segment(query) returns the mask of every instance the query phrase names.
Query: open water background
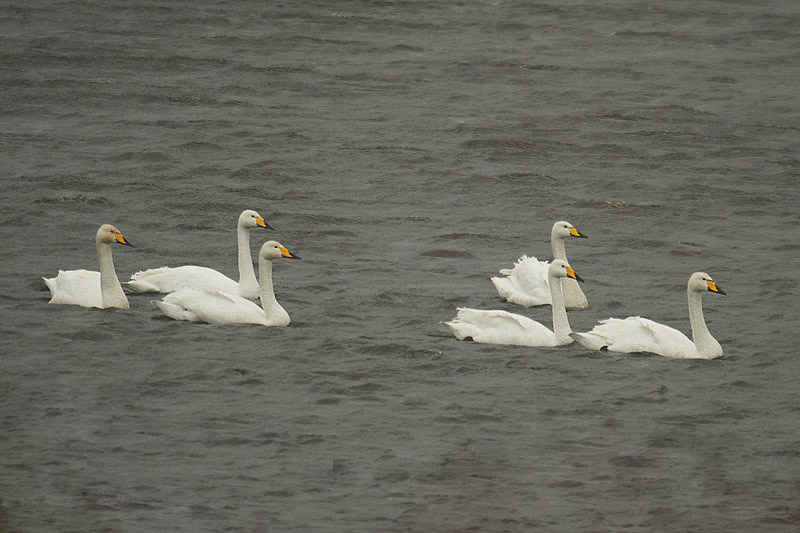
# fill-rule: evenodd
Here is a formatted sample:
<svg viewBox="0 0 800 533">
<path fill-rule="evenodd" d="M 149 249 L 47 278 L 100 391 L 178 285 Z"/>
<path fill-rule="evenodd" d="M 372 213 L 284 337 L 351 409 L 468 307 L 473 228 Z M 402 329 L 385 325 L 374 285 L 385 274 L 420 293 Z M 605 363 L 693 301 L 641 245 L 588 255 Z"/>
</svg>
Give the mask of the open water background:
<svg viewBox="0 0 800 533">
<path fill-rule="evenodd" d="M 0 351 L 0 531 L 166 531 L 417 532 L 584 531 L 796 531 L 800 522 L 799 273 L 800 179 L 800 3 L 793 1 L 378 1 L 26 1 L 0 2 Z M 591 238 L 568 242 L 568 256 L 585 283 L 590 309 L 569 314 L 573 330 L 587 330 L 600 318 L 641 314 L 689 332 L 684 286 L 692 271 L 707 270 L 730 295 L 704 297 L 706 319 L 726 354 L 715 361 L 680 361 L 653 356 L 588 353 L 579 347 L 536 349 L 457 342 L 439 324 L 462 306 L 513 310 L 550 324 L 549 308 L 524 309 L 499 301 L 488 278 L 523 253 L 549 258 L 549 227 L 558 219 L 568 219 Z M 41 278 L 62 269 L 97 268 L 93 237 L 100 223 L 115 223 L 137 247 L 113 249 L 120 279 L 142 268 L 191 263 L 211 266 L 235 276 L 235 219 L 243 208 L 257 209 L 278 231 L 251 234 L 253 249 L 273 237 L 304 258 L 275 264 L 276 293 L 294 321 L 289 328 L 195 326 L 162 318 L 150 295 L 132 295 L 128 311 L 51 306 Z"/>
</svg>

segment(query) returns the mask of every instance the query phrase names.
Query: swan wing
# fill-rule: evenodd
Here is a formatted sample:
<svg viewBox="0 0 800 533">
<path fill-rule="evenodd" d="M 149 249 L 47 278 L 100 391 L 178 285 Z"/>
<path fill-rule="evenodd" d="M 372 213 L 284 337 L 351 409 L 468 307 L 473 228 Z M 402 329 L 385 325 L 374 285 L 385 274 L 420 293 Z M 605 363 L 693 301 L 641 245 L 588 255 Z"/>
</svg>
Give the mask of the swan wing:
<svg viewBox="0 0 800 533">
<path fill-rule="evenodd" d="M 99 271 L 79 270 L 60 271 L 55 278 L 43 278 L 51 293 L 50 304 L 64 304 L 77 305 L 85 307 L 92 307 L 103 308 L 103 299 L 101 289 L 101 276 Z"/>
<path fill-rule="evenodd" d="M 165 315 L 176 320 L 184 320 L 194 322 L 204 322 L 214 324 L 226 324 L 253 323 L 267 325 L 267 320 L 263 310 L 253 302 L 237 295 L 221 291 L 205 291 L 188 288 L 184 288 L 168 294 L 160 301 L 154 301 Z"/>
<path fill-rule="evenodd" d="M 476 342 L 494 344 L 529 346 L 556 346 L 555 333 L 540 323 L 526 317 L 500 310 L 479 310 L 467 308 L 459 308 L 456 317 L 450 321 L 443 322 L 459 340 L 470 338 Z"/>
<path fill-rule="evenodd" d="M 509 302 L 528 307 L 542 305 L 549 305 L 551 301 L 548 279 L 548 273 L 549 263 L 545 261 L 540 261 L 534 257 L 523 255 L 515 263 L 513 268 L 499 270 L 506 277 L 495 277 L 491 279 L 500 296 Z"/>
<path fill-rule="evenodd" d="M 624 319 L 610 318 L 602 321 L 591 331 L 573 336 L 579 343 L 591 349 L 600 349 L 605 348 L 611 351 L 623 353 L 647 352 L 669 357 L 681 358 L 690 357 L 697 353 L 694 343 L 683 333 L 673 328 L 640 316 L 634 316 Z"/>
<path fill-rule="evenodd" d="M 140 271 L 132 275 L 130 280 L 125 284 L 136 292 L 152 292 L 169 293 L 185 288 L 210 291 L 220 291 L 237 294 L 239 290 L 239 283 L 212 268 L 191 265 L 176 267 L 164 267 Z"/>
</svg>

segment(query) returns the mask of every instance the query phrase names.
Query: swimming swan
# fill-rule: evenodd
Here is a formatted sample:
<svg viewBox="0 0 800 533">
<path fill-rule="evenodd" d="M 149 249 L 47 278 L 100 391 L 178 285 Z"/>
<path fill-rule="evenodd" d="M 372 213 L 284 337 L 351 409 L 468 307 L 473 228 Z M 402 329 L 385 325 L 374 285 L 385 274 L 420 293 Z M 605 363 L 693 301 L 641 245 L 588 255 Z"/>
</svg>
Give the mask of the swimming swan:
<svg viewBox="0 0 800 533">
<path fill-rule="evenodd" d="M 107 308 L 118 308 L 129 309 L 129 303 L 125 295 L 115 272 L 110 244 L 116 243 L 133 246 L 122 234 L 117 228 L 109 224 L 104 224 L 97 231 L 95 241 L 101 271 L 73 270 L 66 271 L 60 270 L 56 278 L 42 278 L 52 294 L 49 304 L 68 304 L 86 307 Z"/>
<path fill-rule="evenodd" d="M 692 340 L 676 329 L 638 316 L 629 317 L 625 319 L 610 318 L 602 321 L 590 331 L 585 333 L 571 333 L 572 338 L 584 347 L 594 350 L 605 350 L 624 353 L 637 352 L 649 352 L 672 358 L 701 359 L 713 359 L 723 355 L 723 350 L 718 342 L 709 331 L 704 320 L 701 297 L 703 292 L 708 291 L 725 295 L 708 274 L 703 272 L 696 272 L 691 275 L 688 282 L 687 291 Z"/>
<path fill-rule="evenodd" d="M 253 299 L 259 296 L 259 288 L 254 271 L 250 248 L 249 229 L 259 227 L 274 230 L 255 210 L 244 210 L 238 218 L 237 235 L 239 282 L 233 280 L 227 276 L 213 269 L 201 266 L 189 265 L 177 267 L 164 267 L 140 271 L 132 275 L 131 280 L 125 284 L 136 292 L 155 292 L 168 293 L 183 288 L 192 288 L 200 290 L 218 290 Z"/>
<path fill-rule="evenodd" d="M 517 261 L 512 269 L 503 269 L 499 272 L 507 277 L 492 277 L 491 280 L 500 296 L 508 302 L 528 307 L 551 304 L 550 292 L 548 288 L 548 262 L 538 260 L 534 257 L 523 255 Z M 567 261 L 564 240 L 569 237 L 587 238 L 582 234 L 571 224 L 565 221 L 554 222 L 551 232 L 551 246 L 554 259 Z M 588 308 L 588 301 L 576 281 L 566 279 L 562 281 L 566 308 Z"/>
<path fill-rule="evenodd" d="M 254 323 L 269 326 L 289 326 L 290 316 L 277 301 L 274 293 L 272 279 L 272 259 L 283 258 L 300 259 L 276 241 L 268 241 L 262 247 L 259 253 L 259 292 L 261 307 L 238 295 L 221 291 L 205 291 L 188 288 L 181 289 L 165 296 L 162 301 L 153 301 L 171 319 L 218 324 Z"/>
<path fill-rule="evenodd" d="M 460 341 L 468 338 L 481 343 L 528 346 L 560 346 L 570 344 L 573 340 L 570 336 L 571 330 L 564 304 L 560 281 L 567 277 L 579 281 L 583 281 L 564 260 L 554 260 L 548 267 L 549 286 L 551 294 L 553 330 L 530 318 L 500 310 L 478 310 L 459 307 L 457 316 L 449 322 L 443 322 Z"/>
</svg>

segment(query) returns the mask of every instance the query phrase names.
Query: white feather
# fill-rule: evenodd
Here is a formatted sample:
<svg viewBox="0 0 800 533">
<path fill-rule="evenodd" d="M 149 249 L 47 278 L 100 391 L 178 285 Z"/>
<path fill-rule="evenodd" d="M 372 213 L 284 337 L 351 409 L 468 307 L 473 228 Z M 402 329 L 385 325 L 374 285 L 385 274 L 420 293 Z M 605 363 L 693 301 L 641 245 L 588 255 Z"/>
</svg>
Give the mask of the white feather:
<svg viewBox="0 0 800 533">
<path fill-rule="evenodd" d="M 549 287 L 548 274 L 549 263 L 532 256 L 523 255 L 515 263 L 512 269 L 502 269 L 498 272 L 506 277 L 494 276 L 491 280 L 500 296 L 508 302 L 527 307 L 543 305 L 548 305 L 552 303 Z M 554 259 L 567 261 L 564 242 L 566 238 L 573 236 L 583 236 L 567 221 L 557 221 L 551 229 L 551 247 Z M 575 280 L 565 278 L 561 283 L 566 307 L 572 309 L 588 307 L 588 300 Z"/>
</svg>

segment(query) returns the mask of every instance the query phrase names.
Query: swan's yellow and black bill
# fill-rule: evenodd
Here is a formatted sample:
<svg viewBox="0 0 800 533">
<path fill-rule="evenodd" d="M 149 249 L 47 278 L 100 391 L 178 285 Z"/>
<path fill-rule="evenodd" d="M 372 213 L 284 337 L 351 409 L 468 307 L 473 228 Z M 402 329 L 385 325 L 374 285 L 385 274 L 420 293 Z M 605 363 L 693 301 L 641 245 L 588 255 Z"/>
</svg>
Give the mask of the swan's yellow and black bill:
<svg viewBox="0 0 800 533">
<path fill-rule="evenodd" d="M 569 230 L 571 236 L 576 237 L 582 238 L 586 238 L 588 237 L 584 234 L 580 233 L 575 227 L 570 227 Z"/>
<path fill-rule="evenodd" d="M 280 247 L 280 249 L 282 257 L 286 258 L 295 259 L 301 259 L 300 257 L 291 253 L 288 249 L 284 247 Z"/>
<path fill-rule="evenodd" d="M 126 240 L 122 233 L 118 231 L 115 231 L 114 234 L 116 241 L 117 242 L 121 244 L 129 246 L 133 246 L 133 245 L 130 241 Z"/>
<path fill-rule="evenodd" d="M 267 223 L 264 219 L 263 217 L 258 217 L 257 216 L 256 221 L 257 226 L 268 229 L 274 231 L 274 228 Z"/>
<path fill-rule="evenodd" d="M 570 267 L 566 267 L 567 276 L 576 280 L 580 282 L 584 282 L 584 280 Z"/>
<path fill-rule="evenodd" d="M 727 295 L 725 291 L 718 287 L 714 281 L 712 280 L 707 280 L 708 289 L 709 291 L 724 295 Z"/>
</svg>

